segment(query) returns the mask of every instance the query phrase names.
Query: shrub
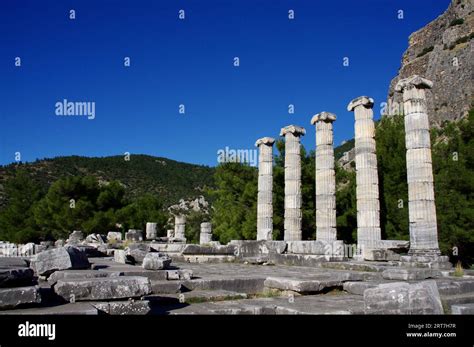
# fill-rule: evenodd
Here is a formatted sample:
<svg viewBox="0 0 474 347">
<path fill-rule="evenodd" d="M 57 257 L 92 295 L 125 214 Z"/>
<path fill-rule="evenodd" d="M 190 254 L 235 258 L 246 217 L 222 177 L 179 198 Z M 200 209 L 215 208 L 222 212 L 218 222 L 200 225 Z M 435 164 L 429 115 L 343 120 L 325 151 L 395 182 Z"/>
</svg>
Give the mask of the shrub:
<svg viewBox="0 0 474 347">
<path fill-rule="evenodd" d="M 429 46 L 431 47 L 427 47 L 422 50 L 423 51 L 419 53 L 416 57 L 418 58 L 425 55 L 430 52 L 434 50 L 434 46 Z"/>
<path fill-rule="evenodd" d="M 456 26 L 458 25 L 462 25 L 464 23 L 464 19 L 460 18 L 459 18 L 452 20 L 449 26 L 450 27 Z"/>
</svg>

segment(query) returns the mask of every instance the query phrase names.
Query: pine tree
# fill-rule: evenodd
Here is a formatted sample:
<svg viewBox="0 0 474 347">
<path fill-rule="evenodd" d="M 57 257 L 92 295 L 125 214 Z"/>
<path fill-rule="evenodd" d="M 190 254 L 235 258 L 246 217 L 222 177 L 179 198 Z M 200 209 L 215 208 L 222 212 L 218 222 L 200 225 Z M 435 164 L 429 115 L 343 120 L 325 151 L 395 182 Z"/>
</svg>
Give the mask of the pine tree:
<svg viewBox="0 0 474 347">
<path fill-rule="evenodd" d="M 8 198 L 7 206 L 0 212 L 0 239 L 18 243 L 23 243 L 31 241 L 39 241 L 48 237 L 48 233 L 42 233 L 38 230 L 32 215 L 32 210 L 35 205 L 43 195 L 39 185 L 32 180 L 25 171 L 20 168 L 16 172 L 15 176 L 7 181 L 5 185 L 5 191 Z"/>
</svg>

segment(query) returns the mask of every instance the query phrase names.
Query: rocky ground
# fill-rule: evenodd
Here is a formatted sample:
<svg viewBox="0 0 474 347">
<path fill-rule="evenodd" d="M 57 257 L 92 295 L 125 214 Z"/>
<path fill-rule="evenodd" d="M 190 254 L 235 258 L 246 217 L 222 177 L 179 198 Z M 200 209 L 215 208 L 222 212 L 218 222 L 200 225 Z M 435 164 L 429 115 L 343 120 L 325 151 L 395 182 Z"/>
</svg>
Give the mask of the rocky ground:
<svg viewBox="0 0 474 347">
<path fill-rule="evenodd" d="M 176 256 L 173 261 L 166 254 L 156 253 L 160 260 L 155 269 L 144 269 L 145 254 L 141 261 L 134 264 L 117 262 L 111 257 L 88 257 L 79 248 L 59 247 L 42 253 L 31 261 L 27 258 L 0 257 L 0 314 L 160 314 L 164 315 L 197 314 L 402 314 L 422 313 L 472 314 L 474 310 L 474 274 L 468 269 L 463 277 L 454 277 L 452 270 L 437 270 L 425 268 L 402 268 L 388 262 L 347 261 L 322 263 L 318 266 L 302 266 L 272 265 L 266 262 L 259 265 L 240 259 L 232 262 L 219 262 L 189 263 Z"/>
</svg>

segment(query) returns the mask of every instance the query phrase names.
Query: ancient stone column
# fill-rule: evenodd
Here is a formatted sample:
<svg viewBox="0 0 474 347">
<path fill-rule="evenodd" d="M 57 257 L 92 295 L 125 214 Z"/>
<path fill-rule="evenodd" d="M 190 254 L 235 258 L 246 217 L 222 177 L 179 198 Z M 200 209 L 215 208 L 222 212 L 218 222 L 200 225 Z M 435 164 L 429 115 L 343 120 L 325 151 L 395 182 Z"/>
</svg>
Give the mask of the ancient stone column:
<svg viewBox="0 0 474 347">
<path fill-rule="evenodd" d="M 301 187 L 301 168 L 300 145 L 300 136 L 304 136 L 306 132 L 304 128 L 294 125 L 290 125 L 281 129 L 280 136 L 285 136 L 285 198 L 284 205 L 285 209 L 284 216 L 284 240 L 289 241 L 297 241 L 302 239 L 302 213 L 301 208 L 302 204 Z"/>
<path fill-rule="evenodd" d="M 407 177 L 408 184 L 409 206 L 410 255 L 421 256 L 431 255 L 438 256 L 440 252 L 438 243 L 436 210 L 434 196 L 434 190 L 431 151 L 429 121 L 426 109 L 426 98 L 425 91 L 432 87 L 432 82 L 419 76 L 415 75 L 401 80 L 396 84 L 395 91 L 403 93 L 405 129 Z"/>
<path fill-rule="evenodd" d="M 356 174 L 357 224 L 357 242 L 359 250 L 372 249 L 378 248 L 381 238 L 379 191 L 375 136 L 375 127 L 373 119 L 373 107 L 374 103 L 373 99 L 365 96 L 361 96 L 351 101 L 347 107 L 348 111 L 353 111 L 355 118 L 355 152 Z"/>
<path fill-rule="evenodd" d="M 146 222 L 146 239 L 151 240 L 153 240 L 157 238 L 157 223 Z"/>
<path fill-rule="evenodd" d="M 205 222 L 200 224 L 200 244 L 204 244 L 209 243 L 212 241 L 212 227 L 211 223 L 207 222 Z"/>
<path fill-rule="evenodd" d="M 175 228 L 174 237 L 184 239 L 185 237 L 185 232 L 186 216 L 184 215 L 176 215 L 175 218 Z"/>
<path fill-rule="evenodd" d="M 336 188 L 334 164 L 333 133 L 333 123 L 336 119 L 336 115 L 328 112 L 322 112 L 315 115 L 311 120 L 311 124 L 316 126 L 316 154 L 315 163 L 316 169 L 315 173 L 316 187 L 316 240 L 331 242 L 337 240 L 336 223 L 336 200 L 335 196 Z"/>
<path fill-rule="evenodd" d="M 272 240 L 273 224 L 273 207 L 272 202 L 273 180 L 273 145 L 276 140 L 267 136 L 256 141 L 255 146 L 259 147 L 258 186 L 257 217 L 257 240 Z"/>
</svg>

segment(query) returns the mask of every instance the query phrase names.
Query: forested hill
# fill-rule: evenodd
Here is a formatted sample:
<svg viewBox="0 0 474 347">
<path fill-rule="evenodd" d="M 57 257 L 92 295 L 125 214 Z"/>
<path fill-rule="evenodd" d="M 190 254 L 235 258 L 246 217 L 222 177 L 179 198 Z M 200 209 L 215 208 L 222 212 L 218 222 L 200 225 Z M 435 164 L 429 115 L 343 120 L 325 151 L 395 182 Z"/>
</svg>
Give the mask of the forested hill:
<svg viewBox="0 0 474 347">
<path fill-rule="evenodd" d="M 131 154 L 128 161 L 124 156 L 95 157 L 69 156 L 38 160 L 31 163 L 12 164 L 5 166 L 0 166 L 0 208 L 5 204 L 4 184 L 7 179 L 13 176 L 16 170 L 20 167 L 28 172 L 30 176 L 46 190 L 53 182 L 62 177 L 91 175 L 103 181 L 118 180 L 126 189 L 126 195 L 132 198 L 138 197 L 146 193 L 151 193 L 159 196 L 166 206 L 176 203 L 182 198 L 189 198 L 199 196 L 205 187 L 213 185 L 213 175 L 215 168 L 179 162 L 164 158 L 145 155 L 135 155 Z"/>
</svg>

